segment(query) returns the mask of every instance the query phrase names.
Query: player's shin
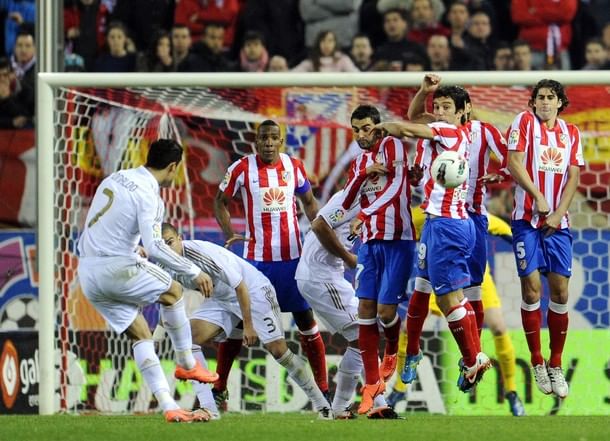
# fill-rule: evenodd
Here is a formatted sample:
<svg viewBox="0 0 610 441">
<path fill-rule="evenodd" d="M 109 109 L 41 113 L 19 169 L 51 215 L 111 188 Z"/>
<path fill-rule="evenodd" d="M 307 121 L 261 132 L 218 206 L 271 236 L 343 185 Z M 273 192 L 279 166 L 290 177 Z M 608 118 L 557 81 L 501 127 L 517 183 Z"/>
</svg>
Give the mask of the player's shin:
<svg viewBox="0 0 610 441">
<path fill-rule="evenodd" d="M 528 304 L 522 301 L 521 306 L 521 315 L 523 328 L 531 356 L 531 366 L 544 365 L 544 360 L 541 353 L 540 332 L 542 317 L 540 306 L 540 301 L 536 302 L 532 304 Z"/>
<path fill-rule="evenodd" d="M 186 313 L 184 303 L 184 298 L 182 297 L 172 305 L 161 305 L 160 311 L 162 324 L 170 337 L 176 354 L 177 363 L 181 366 L 187 369 L 192 369 L 196 363 L 191 351 L 192 339 L 190 325 Z"/>
<path fill-rule="evenodd" d="M 214 414 L 218 414 L 218 410 L 209 384 L 196 381 L 191 381 L 191 383 L 198 399 L 200 407 L 206 409 Z M 208 366 L 200 346 L 198 345 L 193 345 L 192 350 L 194 358 L 207 370 Z"/>
<path fill-rule="evenodd" d="M 549 367 L 561 367 L 561 359 L 567 335 L 569 318 L 568 320 L 568 308 L 567 304 L 561 304 L 550 301 L 547 318 L 547 322 L 549 330 L 550 340 L 550 347 L 551 353 L 549 361 Z"/>
<path fill-rule="evenodd" d="M 451 331 L 463 357 L 464 364 L 469 367 L 474 365 L 476 362 L 476 356 L 478 352 L 472 335 L 473 331 L 469 319 L 467 309 L 460 304 L 459 304 L 449 309 L 447 313 L 446 317 L 450 331 Z"/>
<path fill-rule="evenodd" d="M 494 337 L 495 352 L 499 364 L 503 381 L 504 389 L 507 392 L 516 391 L 516 386 L 515 376 L 516 372 L 516 359 L 515 350 L 510 335 L 506 332 L 503 333 Z"/>
<path fill-rule="evenodd" d="M 288 374 L 299 387 L 304 391 L 311 401 L 315 411 L 320 410 L 330 405 L 316 384 L 313 377 L 308 369 L 306 364 L 303 360 L 288 349 L 277 361 L 281 365 L 287 370 Z"/>
<path fill-rule="evenodd" d="M 380 378 L 379 371 L 379 352 L 378 348 L 379 342 L 379 333 L 377 319 L 373 318 L 369 319 L 359 318 L 359 344 L 360 352 L 364 366 L 365 374 L 365 383 L 370 385 L 377 384 Z"/>
<path fill-rule="evenodd" d="M 481 285 L 478 286 L 472 286 L 464 289 L 464 295 L 468 300 L 474 312 L 476 320 L 477 331 L 480 338 L 484 322 L 484 309 L 482 300 L 482 296 Z"/>
<path fill-rule="evenodd" d="M 218 344 L 217 361 L 217 366 L 216 371 L 220 378 L 214 383 L 214 390 L 223 391 L 226 389 L 230 370 L 235 359 L 240 353 L 242 346 L 242 339 L 228 339 Z"/>
<path fill-rule="evenodd" d="M 146 383 L 158 402 L 163 411 L 168 411 L 180 408 L 170 394 L 169 386 L 165 375 L 161 367 L 159 359 L 154 349 L 154 344 L 152 340 L 141 340 L 133 344 L 134 360 Z"/>
<path fill-rule="evenodd" d="M 332 405 L 333 411 L 338 414 L 343 411 L 352 402 L 363 366 L 362 359 L 358 348 L 348 346 L 342 358 L 335 376 L 336 387 Z"/>
<path fill-rule="evenodd" d="M 477 323 L 476 314 L 474 309 L 469 300 L 465 297 L 461 302 L 462 306 L 468 311 L 467 317 L 470 324 L 470 334 L 472 337 L 476 347 L 477 352 L 481 352 L 480 331 Z"/>
<path fill-rule="evenodd" d="M 310 365 L 317 385 L 324 392 L 328 392 L 328 376 L 326 363 L 325 346 L 317 325 L 314 325 L 310 330 L 299 330 L 301 346 L 308 359 Z"/>
<path fill-rule="evenodd" d="M 428 314 L 430 297 L 432 290 L 431 283 L 425 279 L 417 277 L 415 283 L 415 289 L 409 301 L 409 307 L 408 307 L 406 328 L 408 337 L 407 342 L 407 347 L 406 351 L 407 355 L 417 355 L 420 350 L 420 340 L 423 327 L 426 318 Z"/>
</svg>

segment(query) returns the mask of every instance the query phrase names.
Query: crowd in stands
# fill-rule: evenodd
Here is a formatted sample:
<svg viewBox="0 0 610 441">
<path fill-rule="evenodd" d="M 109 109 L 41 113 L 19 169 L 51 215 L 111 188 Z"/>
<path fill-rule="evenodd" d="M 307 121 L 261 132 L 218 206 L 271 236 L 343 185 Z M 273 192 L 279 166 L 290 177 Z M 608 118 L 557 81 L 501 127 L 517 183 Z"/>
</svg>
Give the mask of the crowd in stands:
<svg viewBox="0 0 610 441">
<path fill-rule="evenodd" d="M 64 0 L 65 70 L 101 72 L 250 72 L 281 71 L 315 72 L 489 70 L 610 69 L 610 0 L 218 0 Z M 35 0 L 0 0 L 0 116 L 0 128 L 19 128 L 31 124 L 34 116 L 33 96 L 36 58 L 34 38 Z"/>
</svg>

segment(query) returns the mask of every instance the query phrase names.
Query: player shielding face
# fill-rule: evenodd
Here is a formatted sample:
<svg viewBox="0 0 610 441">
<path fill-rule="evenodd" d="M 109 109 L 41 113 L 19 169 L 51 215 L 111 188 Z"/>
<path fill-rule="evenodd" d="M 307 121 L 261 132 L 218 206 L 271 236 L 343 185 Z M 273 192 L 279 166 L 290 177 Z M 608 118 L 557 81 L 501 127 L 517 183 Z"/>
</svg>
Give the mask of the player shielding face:
<svg viewBox="0 0 610 441">
<path fill-rule="evenodd" d="M 200 347 L 213 340 L 224 340 L 230 336 L 235 337 L 239 334 L 239 324 L 243 322 L 243 343 L 247 346 L 253 345 L 258 337 L 277 362 L 287 369 L 289 375 L 301 388 L 311 400 L 314 410 L 318 411 L 320 419 L 332 419 L 330 405 L 316 384 L 313 377 L 302 360 L 289 349 L 284 338 L 284 332 L 281 324 L 280 309 L 276 299 L 275 291 L 269 280 L 253 266 L 229 251 L 213 243 L 196 240 L 183 240 L 172 225 L 163 223 L 163 239 L 174 251 L 191 261 L 214 280 L 214 289 L 211 298 L 203 303 L 190 317 L 194 345 L 199 348 L 195 353 L 203 362 L 203 356 Z M 201 402 L 205 401 L 205 389 L 209 386 L 196 384 L 195 387 Z"/>
<path fill-rule="evenodd" d="M 161 303 L 161 317 L 170 336 L 175 350 L 178 364 L 175 374 L 177 378 L 211 382 L 217 380 L 217 375 L 209 372 L 196 362 L 191 351 L 191 334 L 184 308 L 181 285 L 173 281 L 169 274 L 139 255 L 136 250 L 140 240 L 147 255 L 187 279 L 206 296 L 211 295 L 212 281 L 198 267 L 174 252 L 162 241 L 161 225 L 164 215 L 164 205 L 159 195 L 159 187 L 171 184 L 182 158 L 182 147 L 170 138 L 152 142 L 145 166 L 116 172 L 104 179 L 95 193 L 78 246 L 79 256 L 78 273 L 83 292 L 116 333 L 126 333 L 133 341 L 134 358 L 145 380 L 164 411 L 167 421 L 185 422 L 207 420 L 207 416 L 180 409 L 174 400 L 154 349 L 150 330 L 146 321 L 139 311 L 140 306 L 156 302 Z"/>
<path fill-rule="evenodd" d="M 561 83 L 548 79 L 540 81 L 534 86 L 529 103 L 531 111 L 522 112 L 515 118 L 509 132 L 508 147 L 508 167 L 517 184 L 511 226 L 513 234 L 513 246 L 519 275 L 521 279 L 522 299 L 521 311 L 523 326 L 531 355 L 531 360 L 538 388 L 545 394 L 553 393 L 562 399 L 568 395 L 568 386 L 561 367 L 561 359 L 568 328 L 568 286 L 572 264 L 572 235 L 569 229 L 568 208 L 578 187 L 580 170 L 584 163 L 579 129 L 559 118 L 559 113 L 570 104 Z M 540 343 L 541 312 L 540 308 L 541 284 L 540 273 L 547 277 L 550 289 L 550 299 L 547 319 L 550 337 L 551 353 L 547 363 L 542 355 Z"/>
<path fill-rule="evenodd" d="M 463 357 L 463 364 L 457 385 L 463 390 L 470 388 L 481 379 L 481 375 L 490 365 L 490 360 L 480 349 L 480 343 L 473 309 L 463 295 L 463 288 L 469 286 L 471 282 L 468 262 L 474 243 L 474 226 L 467 213 L 466 198 L 468 191 L 468 180 L 454 190 L 445 188 L 433 180 L 428 167 L 424 171 L 424 201 L 421 205 L 427 216 L 422 232 L 418 252 L 416 290 L 425 294 L 430 293 L 433 287 L 441 310 L 445 316 Z M 446 150 L 456 151 L 468 159 L 470 151 L 470 135 L 464 124 L 466 120 L 466 95 L 461 87 L 454 86 L 442 86 L 435 90 L 433 96 L 434 115 L 436 122 L 427 124 L 409 123 L 394 123 L 380 124 L 377 128 L 388 131 L 395 136 L 407 136 L 420 138 L 421 155 L 429 166 L 439 154 Z M 409 363 L 417 363 L 421 358 L 421 353 L 416 353 L 411 360 L 407 359 L 406 371 Z M 409 313 L 407 324 L 414 321 Z"/>
<path fill-rule="evenodd" d="M 238 241 L 245 240 L 243 256 L 269 279 L 275 288 L 278 302 L 282 311 L 292 313 L 300 333 L 301 344 L 308 358 L 318 385 L 323 392 L 328 392 L 328 386 L 324 344 L 309 305 L 299 293 L 294 276 L 301 251 L 301 240 L 298 222 L 296 199 L 300 198 L 306 216 L 311 222 L 319 211 L 304 166 L 300 160 L 279 152 L 284 142 L 279 125 L 273 121 L 267 119 L 258 126 L 256 134 L 256 154 L 247 155 L 230 166 L 216 196 L 214 206 L 216 218 L 226 237 L 226 247 Z M 214 387 L 218 391 L 224 391 L 230 367 L 240 348 L 240 343 L 230 339 L 220 345 L 218 371 L 221 378 Z M 232 229 L 228 207 L 230 200 L 240 192 L 247 220 L 245 237 L 235 233 Z"/>
</svg>

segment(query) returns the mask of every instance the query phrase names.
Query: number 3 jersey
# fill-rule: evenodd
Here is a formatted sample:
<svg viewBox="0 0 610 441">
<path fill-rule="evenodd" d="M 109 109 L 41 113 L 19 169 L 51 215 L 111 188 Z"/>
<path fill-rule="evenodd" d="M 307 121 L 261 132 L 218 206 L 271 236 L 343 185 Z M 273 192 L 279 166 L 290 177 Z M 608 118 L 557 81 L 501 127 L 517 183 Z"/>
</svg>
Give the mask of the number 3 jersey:
<svg viewBox="0 0 610 441">
<path fill-rule="evenodd" d="M 191 278 L 196 277 L 200 271 L 196 266 L 174 252 L 162 240 L 161 227 L 165 209 L 164 204 L 159 195 L 159 184 L 152 174 L 143 166 L 136 168 L 123 170 L 113 173 L 104 179 L 96 191 L 85 222 L 84 230 L 78 244 L 79 258 L 97 257 L 133 256 L 141 239 L 148 256 L 174 272 L 187 275 Z"/>
<path fill-rule="evenodd" d="M 246 214 L 246 242 L 244 248 L 244 258 L 259 261 L 284 261 L 299 258 L 301 251 L 301 244 L 296 205 L 295 194 L 308 192 L 310 185 L 302 161 L 280 152 L 278 161 L 272 165 L 265 164 L 254 154 L 248 155 L 232 164 L 229 168 L 219 188 L 223 192 L 230 198 L 240 191 Z"/>
</svg>

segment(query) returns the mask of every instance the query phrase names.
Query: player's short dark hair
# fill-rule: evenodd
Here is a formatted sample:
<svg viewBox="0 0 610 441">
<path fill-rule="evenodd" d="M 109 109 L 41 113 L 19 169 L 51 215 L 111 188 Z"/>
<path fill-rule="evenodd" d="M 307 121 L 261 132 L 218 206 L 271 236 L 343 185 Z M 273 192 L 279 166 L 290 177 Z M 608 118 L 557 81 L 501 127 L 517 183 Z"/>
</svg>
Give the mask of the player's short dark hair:
<svg viewBox="0 0 610 441">
<path fill-rule="evenodd" d="M 163 223 L 162 224 L 162 234 L 166 232 L 167 231 L 169 231 L 173 233 L 177 236 L 179 236 L 179 232 L 178 231 L 172 224 L 165 222 Z"/>
<path fill-rule="evenodd" d="M 182 159 L 183 149 L 181 145 L 176 141 L 172 139 L 158 139 L 151 144 L 147 157 L 145 166 L 157 170 L 163 170 L 173 163 L 180 163 Z"/>
<path fill-rule="evenodd" d="M 538 93 L 541 88 L 548 88 L 561 100 L 562 104 L 558 111 L 560 114 L 569 104 L 569 100 L 565 92 L 564 86 L 559 82 L 555 80 L 549 79 L 540 80 L 533 88 L 530 99 L 529 104 L 535 111 L 535 107 L 533 104 Z"/>
<path fill-rule="evenodd" d="M 261 128 L 266 127 L 272 127 L 270 126 L 277 127 L 278 129 L 280 128 L 279 124 L 272 120 L 268 119 L 260 123 L 257 128 L 257 134 L 258 134 Z"/>
<path fill-rule="evenodd" d="M 352 112 L 351 116 L 350 121 L 357 119 L 357 120 L 361 120 L 369 118 L 374 122 L 372 123 L 378 124 L 381 122 L 381 118 L 379 110 L 375 107 L 371 105 L 360 105 Z"/>
<path fill-rule="evenodd" d="M 465 112 L 465 108 L 467 102 L 470 102 L 470 98 L 469 94 L 466 89 L 460 86 L 454 85 L 449 85 L 445 86 L 442 86 L 436 89 L 433 95 L 433 99 L 440 98 L 451 98 L 454 103 L 456 108 L 456 112 L 461 110 Z M 467 116 L 464 112 L 464 114 L 461 119 L 461 123 L 463 124 L 467 121 Z"/>
</svg>

